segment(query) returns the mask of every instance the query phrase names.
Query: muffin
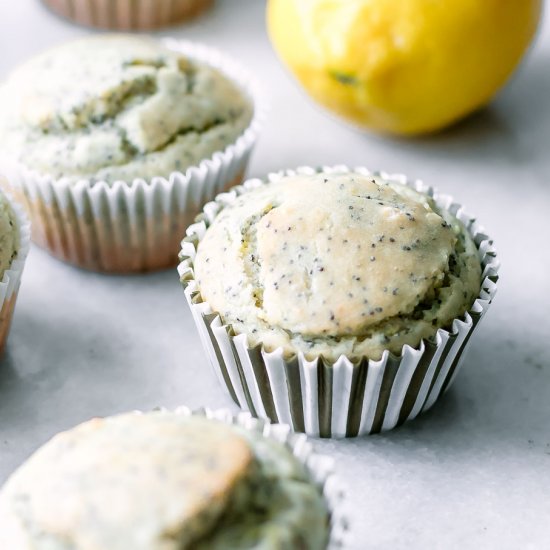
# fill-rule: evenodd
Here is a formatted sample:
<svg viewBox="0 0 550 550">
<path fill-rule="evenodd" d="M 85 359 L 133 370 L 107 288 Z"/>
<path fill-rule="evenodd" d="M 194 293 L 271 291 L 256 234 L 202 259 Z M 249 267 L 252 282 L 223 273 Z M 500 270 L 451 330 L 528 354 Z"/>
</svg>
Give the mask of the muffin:
<svg viewBox="0 0 550 550">
<path fill-rule="evenodd" d="M 175 24 L 188 20 L 205 11 L 212 6 L 214 0 L 42 0 L 49 9 L 62 16 L 79 24 L 107 29 L 130 30 L 143 30 L 157 28 Z"/>
<path fill-rule="evenodd" d="M 4 350 L 10 327 L 23 269 L 30 245 L 30 225 L 21 207 L 1 190 L 7 186 L 5 179 L 0 176 L 0 354 Z"/>
<path fill-rule="evenodd" d="M 309 169 L 271 176 L 268 182 L 253 180 L 216 200 L 188 231 L 181 254 L 180 276 L 212 362 L 237 403 L 255 414 L 291 423 L 296 430 L 327 436 L 357 435 L 391 428 L 431 406 L 453 379 L 468 337 L 493 298 L 496 266 L 490 242 L 461 208 L 419 183 L 412 185 L 403 178 L 337 168 L 318 171 Z"/>
<path fill-rule="evenodd" d="M 0 144 L 2 148 L 1 167 L 11 174 L 15 189 L 24 196 L 35 225 L 35 241 L 60 258 L 84 268 L 107 271 L 134 271 L 156 269 L 173 265 L 177 254 L 177 234 L 193 219 L 203 202 L 228 186 L 241 180 L 255 139 L 257 122 L 252 101 L 252 86 L 243 74 L 209 50 L 186 43 L 168 42 L 169 47 L 150 38 L 116 35 L 87 38 L 55 48 L 31 60 L 12 73 L 0 91 Z"/>
<path fill-rule="evenodd" d="M 323 460 L 304 447 L 304 441 L 293 445 L 284 428 L 251 422 L 250 417 L 234 418 L 224 412 L 208 413 L 210 418 L 184 409 L 176 412 L 157 411 L 144 414 L 129 413 L 103 419 L 94 419 L 56 436 L 37 451 L 8 479 L 0 494 L 0 547 L 16 549 L 121 549 L 148 550 L 278 548 L 325 549 L 331 537 L 336 546 L 338 528 L 331 529 L 331 506 L 336 502 L 335 497 L 323 496 L 323 483 L 315 482 L 313 470 Z"/>
</svg>

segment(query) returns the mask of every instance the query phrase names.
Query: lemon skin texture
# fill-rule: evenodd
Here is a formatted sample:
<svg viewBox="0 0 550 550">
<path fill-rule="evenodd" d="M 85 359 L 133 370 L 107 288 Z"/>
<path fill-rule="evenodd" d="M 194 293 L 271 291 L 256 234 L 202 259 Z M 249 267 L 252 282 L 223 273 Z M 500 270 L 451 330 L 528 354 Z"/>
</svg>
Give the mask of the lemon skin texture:
<svg viewBox="0 0 550 550">
<path fill-rule="evenodd" d="M 433 132 L 442 129 L 487 104 L 512 74 L 533 39 L 541 16 L 542 0 L 269 0 L 267 7 L 267 26 L 272 43 L 281 58 L 312 98 L 331 111 L 355 124 L 378 132 L 402 135 L 413 135 Z"/>
</svg>

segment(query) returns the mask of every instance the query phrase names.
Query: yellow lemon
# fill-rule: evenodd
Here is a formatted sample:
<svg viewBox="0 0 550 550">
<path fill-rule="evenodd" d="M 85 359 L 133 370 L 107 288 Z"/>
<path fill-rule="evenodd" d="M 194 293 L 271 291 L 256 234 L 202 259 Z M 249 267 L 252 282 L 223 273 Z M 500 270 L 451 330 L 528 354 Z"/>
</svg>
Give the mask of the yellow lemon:
<svg viewBox="0 0 550 550">
<path fill-rule="evenodd" d="M 268 28 L 273 45 L 281 57 L 312 97 L 327 108 L 352 122 L 381 132 L 409 135 L 436 131 L 456 121 L 487 103 L 511 75 L 534 36 L 541 13 L 542 0 L 269 0 L 267 11 Z"/>
</svg>

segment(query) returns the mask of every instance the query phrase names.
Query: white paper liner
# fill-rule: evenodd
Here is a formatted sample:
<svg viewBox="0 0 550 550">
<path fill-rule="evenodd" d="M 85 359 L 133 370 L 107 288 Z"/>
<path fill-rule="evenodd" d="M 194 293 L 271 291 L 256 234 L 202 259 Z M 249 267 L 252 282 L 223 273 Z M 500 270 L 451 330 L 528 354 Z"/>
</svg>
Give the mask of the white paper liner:
<svg viewBox="0 0 550 550">
<path fill-rule="evenodd" d="M 227 409 L 215 409 L 203 408 L 196 410 L 183 406 L 171 411 L 165 408 L 160 411 L 169 413 L 173 412 L 187 416 L 197 415 L 223 422 L 229 425 L 235 425 L 257 433 L 286 445 L 292 453 L 306 468 L 313 481 L 318 485 L 322 492 L 330 514 L 328 550 L 347 548 L 352 541 L 345 509 L 345 499 L 344 492 L 334 469 L 334 458 L 317 454 L 305 435 L 293 433 L 290 426 L 282 424 L 273 424 L 267 419 L 254 418 L 249 412 L 242 412 L 235 414 Z"/>
<path fill-rule="evenodd" d="M 48 8 L 60 15 L 81 24 L 108 29 L 129 30 L 158 28 L 192 18 L 208 8 L 213 4 L 213 0 L 42 0 Z"/>
<path fill-rule="evenodd" d="M 16 202 L 12 198 L 9 193 L 2 192 L 4 196 L 8 201 L 15 215 L 15 219 L 19 236 L 19 249 L 17 255 L 12 261 L 9 269 L 4 272 L 3 277 L 0 283 L 0 352 L 2 351 L 8 336 L 14 309 L 25 263 L 30 248 L 31 236 L 31 228 L 30 223 L 22 207 Z"/>
<path fill-rule="evenodd" d="M 408 185 L 433 197 L 437 204 L 451 212 L 465 225 L 477 246 L 483 270 L 480 294 L 466 314 L 454 320 L 450 331 L 439 329 L 433 338 L 422 340 L 417 350 L 405 344 L 399 357 L 385 351 L 379 362 L 364 358 L 353 361 L 344 355 L 332 364 L 320 356 L 309 362 L 302 354 L 285 359 L 281 348 L 269 353 L 260 346 L 249 347 L 246 334 L 235 335 L 231 326 L 224 324 L 219 313 L 215 312 L 203 301 L 193 273 L 193 263 L 198 243 L 217 213 L 244 191 L 265 184 L 259 179 L 250 180 L 230 192 L 219 195 L 215 201 L 207 204 L 197 222 L 188 228 L 186 238 L 182 241 L 181 262 L 178 269 L 188 303 L 210 361 L 219 379 L 239 406 L 256 416 L 290 424 L 294 430 L 321 437 L 350 437 L 389 430 L 429 409 L 454 380 L 473 331 L 487 310 L 495 295 L 499 264 L 493 244 L 477 221 L 449 196 L 440 194 L 418 180 L 410 181 L 404 175 L 370 171 L 361 166 L 353 170 L 366 175 L 376 175 Z M 270 174 L 267 181 L 278 181 L 285 175 L 342 172 L 351 171 L 345 166 L 315 168 L 306 167 Z"/>
<path fill-rule="evenodd" d="M 48 175 L 41 174 L 7 158 L 0 158 L 0 167 L 11 183 L 15 194 L 25 202 L 33 221 L 33 239 L 58 258 L 81 267 L 98 271 L 121 272 L 145 271 L 176 266 L 181 236 L 205 203 L 230 186 L 241 182 L 244 177 L 249 158 L 257 138 L 266 107 L 257 83 L 237 64 L 215 50 L 200 44 L 164 38 L 163 43 L 168 47 L 192 58 L 215 67 L 234 80 L 250 99 L 254 107 L 254 113 L 250 125 L 234 143 L 183 173 L 174 171 L 168 178 L 156 177 L 149 181 L 137 178 L 131 182 L 118 181 L 113 184 L 102 182 L 92 183 L 86 179 L 72 184 L 65 178 L 57 180 Z"/>
</svg>

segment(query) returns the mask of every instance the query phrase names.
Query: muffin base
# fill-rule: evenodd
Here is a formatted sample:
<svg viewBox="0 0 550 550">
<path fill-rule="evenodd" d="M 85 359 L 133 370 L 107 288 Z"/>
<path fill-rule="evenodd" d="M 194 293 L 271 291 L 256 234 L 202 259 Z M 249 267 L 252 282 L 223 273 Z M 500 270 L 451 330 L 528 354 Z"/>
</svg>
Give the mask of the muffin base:
<svg viewBox="0 0 550 550">
<path fill-rule="evenodd" d="M 398 357 L 386 351 L 378 362 L 365 357 L 349 358 L 343 355 L 333 363 L 320 356 L 308 361 L 302 353 L 286 358 L 281 348 L 268 353 L 261 345 L 249 347 L 246 334 L 235 335 L 233 328 L 203 300 L 193 274 L 193 260 L 198 245 L 208 226 L 220 210 L 245 190 L 262 185 L 261 180 L 250 180 L 229 194 L 217 198 L 187 231 L 187 236 L 182 242 L 181 263 L 178 269 L 187 300 L 211 364 L 221 383 L 239 406 L 256 416 L 290 424 L 294 430 L 321 437 L 352 437 L 391 429 L 429 409 L 454 381 L 473 332 L 488 308 L 496 292 L 498 264 L 492 242 L 475 220 L 448 196 L 438 194 L 418 181 L 410 182 L 405 176 L 381 173 L 373 174 L 409 185 L 419 191 L 432 195 L 437 202 L 463 222 L 477 246 L 483 270 L 480 294 L 466 314 L 454 320 L 449 330 L 439 329 L 432 339 L 423 340 L 417 348 L 406 345 Z M 347 167 L 338 166 L 324 169 L 300 168 L 297 173 L 335 172 L 350 171 Z M 292 170 L 269 175 L 270 182 L 297 172 Z M 356 168 L 357 173 L 371 174 L 366 168 Z"/>
<path fill-rule="evenodd" d="M 152 189 L 142 184 L 143 205 L 137 209 L 133 197 L 116 200 L 117 193 L 108 188 L 98 189 L 94 198 L 94 188 L 87 190 L 78 202 L 62 201 L 53 193 L 48 201 L 41 195 L 31 195 L 27 187 L 25 193 L 19 192 L 33 221 L 32 240 L 57 259 L 87 270 L 110 273 L 127 273 L 146 272 L 170 268 L 177 265 L 181 236 L 196 216 L 204 199 L 200 197 L 196 200 L 185 200 L 185 207 L 180 210 L 170 196 L 178 193 L 177 184 L 171 189 Z M 230 181 L 220 180 L 214 183 L 213 190 L 205 186 L 202 192 L 209 195 L 218 193 L 241 182 L 245 176 L 242 168 Z M 169 203 L 168 209 L 161 208 L 161 202 Z M 118 195 L 125 196 L 124 190 L 120 189 Z M 181 185 L 181 195 L 187 191 Z M 109 208 L 118 203 L 119 208 Z M 85 211 L 78 212 L 83 206 Z"/>
<path fill-rule="evenodd" d="M 82 25 L 104 29 L 121 30 L 144 30 L 164 27 L 192 19 L 212 6 L 215 0 L 42 0 L 47 7 L 58 15 Z"/>
<path fill-rule="evenodd" d="M 0 312 L 0 355 L 3 354 L 11 326 L 15 305 L 17 298 L 18 291 L 16 290 L 12 295 L 12 297 L 3 303 Z"/>
</svg>

